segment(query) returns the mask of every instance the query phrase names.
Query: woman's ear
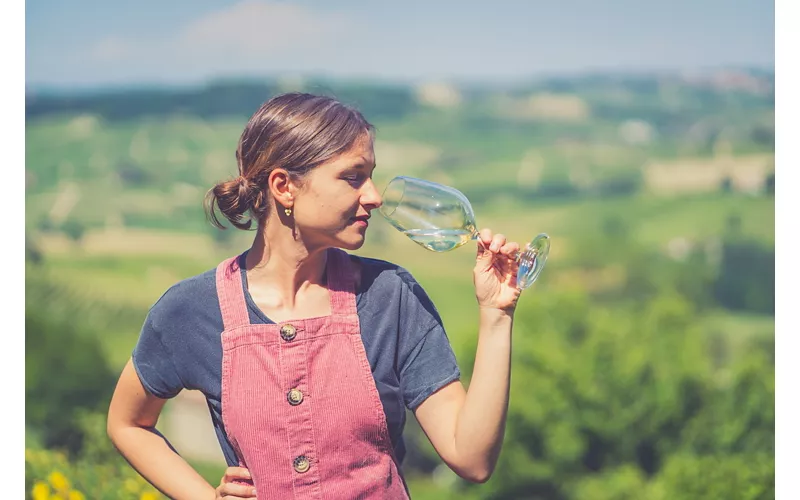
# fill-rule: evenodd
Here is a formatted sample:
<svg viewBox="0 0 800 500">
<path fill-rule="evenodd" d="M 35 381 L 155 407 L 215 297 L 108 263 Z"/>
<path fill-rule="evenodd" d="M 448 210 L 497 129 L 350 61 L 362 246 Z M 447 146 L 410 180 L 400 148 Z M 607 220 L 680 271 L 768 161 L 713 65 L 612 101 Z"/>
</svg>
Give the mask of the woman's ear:
<svg viewBox="0 0 800 500">
<path fill-rule="evenodd" d="M 276 168 L 269 174 L 268 181 L 268 188 L 275 202 L 285 208 L 292 208 L 294 201 L 294 194 L 295 187 L 287 171 L 280 168 Z"/>
</svg>

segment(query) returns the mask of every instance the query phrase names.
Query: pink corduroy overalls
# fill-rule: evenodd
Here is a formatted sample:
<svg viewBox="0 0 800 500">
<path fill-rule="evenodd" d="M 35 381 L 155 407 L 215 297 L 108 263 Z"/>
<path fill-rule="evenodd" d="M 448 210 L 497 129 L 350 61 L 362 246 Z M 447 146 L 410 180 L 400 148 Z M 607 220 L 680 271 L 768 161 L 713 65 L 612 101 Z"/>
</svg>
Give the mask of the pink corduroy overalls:
<svg viewBox="0 0 800 500">
<path fill-rule="evenodd" d="M 229 259 L 217 266 L 216 280 L 224 327 L 222 334 L 222 414 L 225 430 L 242 467 L 249 468 L 259 499 L 407 499 L 408 494 L 395 459 L 383 409 L 362 341 L 356 306 L 353 265 L 346 252 L 331 248 L 327 254 L 327 275 L 331 308 L 331 316 L 286 321 L 276 324 L 250 324 L 237 256 Z"/>
</svg>

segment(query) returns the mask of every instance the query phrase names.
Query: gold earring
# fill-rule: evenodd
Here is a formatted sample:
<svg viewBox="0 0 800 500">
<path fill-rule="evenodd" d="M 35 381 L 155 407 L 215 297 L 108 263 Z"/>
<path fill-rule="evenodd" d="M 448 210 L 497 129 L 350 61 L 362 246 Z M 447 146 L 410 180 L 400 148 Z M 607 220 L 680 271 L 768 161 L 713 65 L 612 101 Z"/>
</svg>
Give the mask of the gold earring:
<svg viewBox="0 0 800 500">
<path fill-rule="evenodd" d="M 286 216 L 290 216 L 292 213 L 292 209 L 290 208 L 286 208 L 284 211 L 286 215 Z"/>
</svg>

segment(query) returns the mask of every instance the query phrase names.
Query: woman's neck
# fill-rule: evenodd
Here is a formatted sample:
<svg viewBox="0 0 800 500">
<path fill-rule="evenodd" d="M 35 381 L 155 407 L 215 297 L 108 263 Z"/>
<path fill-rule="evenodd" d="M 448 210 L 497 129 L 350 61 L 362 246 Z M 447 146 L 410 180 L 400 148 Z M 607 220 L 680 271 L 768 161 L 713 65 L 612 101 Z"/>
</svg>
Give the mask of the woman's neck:
<svg viewBox="0 0 800 500">
<path fill-rule="evenodd" d="M 309 250 L 304 243 L 294 237 L 293 230 L 279 223 L 275 224 L 268 224 L 259 227 L 252 245 L 246 256 L 245 266 L 247 273 L 249 287 L 269 288 L 281 295 L 286 302 L 293 303 L 297 294 L 310 287 L 321 286 L 326 282 L 325 273 L 327 262 L 327 253 L 325 248 Z"/>
</svg>

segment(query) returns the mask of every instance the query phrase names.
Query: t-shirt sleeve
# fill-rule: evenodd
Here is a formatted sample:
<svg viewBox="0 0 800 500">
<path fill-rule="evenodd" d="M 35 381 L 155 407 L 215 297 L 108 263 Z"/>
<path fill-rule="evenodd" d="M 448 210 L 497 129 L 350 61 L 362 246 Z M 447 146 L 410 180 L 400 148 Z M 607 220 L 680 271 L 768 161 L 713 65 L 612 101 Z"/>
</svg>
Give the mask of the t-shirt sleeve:
<svg viewBox="0 0 800 500">
<path fill-rule="evenodd" d="M 143 324 L 138 341 L 132 353 L 132 362 L 141 382 L 147 391 L 160 398 L 167 399 L 174 397 L 185 387 L 179 376 L 171 353 L 163 341 L 162 334 L 162 329 L 165 323 L 164 319 L 169 313 L 165 306 L 163 295 L 151 308 Z"/>
<path fill-rule="evenodd" d="M 449 383 L 460 379 L 461 375 L 454 352 L 445 331 L 441 317 L 426 292 L 409 274 L 404 279 L 406 288 L 403 292 L 400 316 L 400 338 L 405 340 L 400 342 L 399 363 L 400 382 L 405 405 L 413 411 L 431 395 Z"/>
</svg>

